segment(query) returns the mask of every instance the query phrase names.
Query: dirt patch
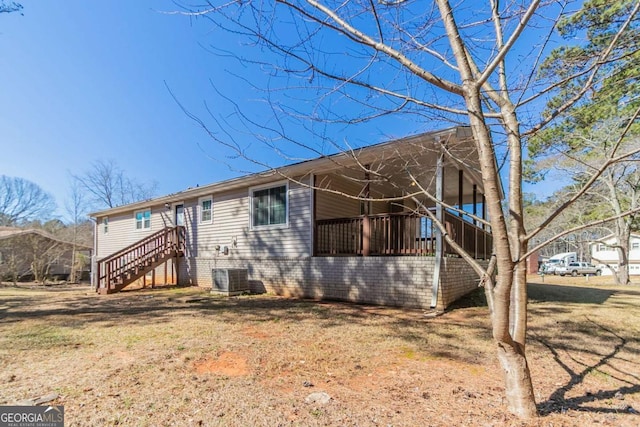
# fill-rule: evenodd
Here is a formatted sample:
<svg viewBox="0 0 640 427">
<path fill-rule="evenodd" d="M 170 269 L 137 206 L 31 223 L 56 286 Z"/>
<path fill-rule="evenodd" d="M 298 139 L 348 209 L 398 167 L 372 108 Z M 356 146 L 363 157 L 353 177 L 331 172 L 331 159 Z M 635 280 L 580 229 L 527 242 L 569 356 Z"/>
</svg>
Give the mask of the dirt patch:
<svg viewBox="0 0 640 427">
<path fill-rule="evenodd" d="M 270 339 L 276 337 L 272 332 L 268 332 L 263 330 L 259 330 L 256 326 L 247 326 L 242 329 L 242 332 L 245 336 L 259 340 L 265 340 Z"/>
<path fill-rule="evenodd" d="M 197 361 L 193 365 L 194 370 L 199 374 L 214 374 L 232 377 L 244 376 L 250 373 L 246 357 L 243 356 L 235 352 L 225 352 L 213 359 L 205 359 Z"/>
</svg>

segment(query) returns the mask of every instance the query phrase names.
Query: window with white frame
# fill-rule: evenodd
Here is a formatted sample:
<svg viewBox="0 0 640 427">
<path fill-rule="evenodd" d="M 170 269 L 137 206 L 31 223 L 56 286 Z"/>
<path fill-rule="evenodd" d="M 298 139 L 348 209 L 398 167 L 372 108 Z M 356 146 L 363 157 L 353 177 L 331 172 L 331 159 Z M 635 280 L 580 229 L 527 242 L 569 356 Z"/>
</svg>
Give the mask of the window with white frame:
<svg viewBox="0 0 640 427">
<path fill-rule="evenodd" d="M 135 230 L 147 230 L 151 228 L 151 209 L 144 209 L 146 210 L 135 211 Z"/>
<path fill-rule="evenodd" d="M 212 197 L 203 198 L 199 199 L 200 219 L 200 223 L 212 223 Z"/>
<path fill-rule="evenodd" d="M 288 183 L 283 183 L 276 186 L 264 187 L 258 187 L 250 189 L 251 207 L 251 224 L 252 228 L 257 228 L 277 226 L 286 226 L 288 223 Z"/>
<path fill-rule="evenodd" d="M 109 223 L 108 217 L 104 217 L 102 221 L 103 231 L 104 234 L 107 234 L 108 232 L 108 221 Z"/>
<path fill-rule="evenodd" d="M 633 250 L 637 250 L 640 249 L 640 242 L 636 241 L 633 241 L 631 247 L 632 245 L 631 249 Z"/>
</svg>

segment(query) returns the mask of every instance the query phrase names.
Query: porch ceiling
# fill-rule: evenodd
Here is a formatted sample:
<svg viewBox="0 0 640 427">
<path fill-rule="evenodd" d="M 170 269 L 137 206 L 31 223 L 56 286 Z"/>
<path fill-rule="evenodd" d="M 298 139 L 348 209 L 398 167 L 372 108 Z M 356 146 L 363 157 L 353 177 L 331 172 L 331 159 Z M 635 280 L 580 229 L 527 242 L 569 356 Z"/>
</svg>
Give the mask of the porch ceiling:
<svg viewBox="0 0 640 427">
<path fill-rule="evenodd" d="M 467 139 L 462 140 L 453 138 L 443 143 L 432 139 L 411 141 L 374 153 L 369 152 L 364 156 L 355 155 L 347 162 L 332 169 L 330 181 L 349 181 L 353 185 L 346 186 L 356 193 L 362 192 L 368 181 L 370 185 L 370 193 L 372 198 L 398 197 L 420 191 L 418 186 L 412 183 L 412 176 L 430 194 L 435 195 L 437 161 L 441 147 L 445 146 L 444 159 L 444 202 L 451 204 L 458 205 L 459 171 L 463 171 L 463 204 L 473 203 L 473 185 L 477 185 L 478 203 L 483 192 L 483 187 L 475 148 L 471 140 Z M 365 177 L 365 168 L 367 164 L 371 171 L 369 181 Z M 420 200 L 427 196 L 418 196 Z"/>
</svg>

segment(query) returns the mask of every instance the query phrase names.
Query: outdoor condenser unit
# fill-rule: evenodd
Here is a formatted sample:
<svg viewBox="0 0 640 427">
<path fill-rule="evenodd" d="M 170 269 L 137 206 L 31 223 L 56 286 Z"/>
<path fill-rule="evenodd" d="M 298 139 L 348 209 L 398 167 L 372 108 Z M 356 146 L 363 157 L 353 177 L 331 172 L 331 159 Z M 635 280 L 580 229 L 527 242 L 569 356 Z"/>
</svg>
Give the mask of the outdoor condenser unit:
<svg viewBox="0 0 640 427">
<path fill-rule="evenodd" d="M 212 292 L 217 292 L 229 295 L 235 295 L 249 292 L 248 271 L 247 269 L 212 269 L 212 275 L 213 281 Z"/>
</svg>

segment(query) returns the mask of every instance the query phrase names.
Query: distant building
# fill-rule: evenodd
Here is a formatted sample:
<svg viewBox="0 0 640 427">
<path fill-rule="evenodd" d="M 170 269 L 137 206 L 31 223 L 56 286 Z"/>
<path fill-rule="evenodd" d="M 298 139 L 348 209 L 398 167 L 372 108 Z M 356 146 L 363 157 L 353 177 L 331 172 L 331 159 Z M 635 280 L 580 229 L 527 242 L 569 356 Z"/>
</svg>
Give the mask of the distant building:
<svg viewBox="0 0 640 427">
<path fill-rule="evenodd" d="M 617 271 L 620 262 L 617 247 L 617 240 L 615 236 L 611 235 L 602 239 L 598 242 L 594 242 L 590 244 L 590 250 L 593 264 L 602 268 L 602 275 L 613 275 L 613 270 Z M 629 247 L 629 275 L 640 275 L 640 234 L 632 233 L 630 238 Z"/>
<path fill-rule="evenodd" d="M 8 227 L 0 227 L 0 279 L 11 280 L 42 280 L 46 278 L 67 279 L 72 270 L 73 250 L 73 244 L 62 240 L 40 229 Z M 86 277 L 88 273 L 90 256 L 92 248 L 81 244 L 76 244 L 76 270 L 78 274 Z"/>
</svg>

